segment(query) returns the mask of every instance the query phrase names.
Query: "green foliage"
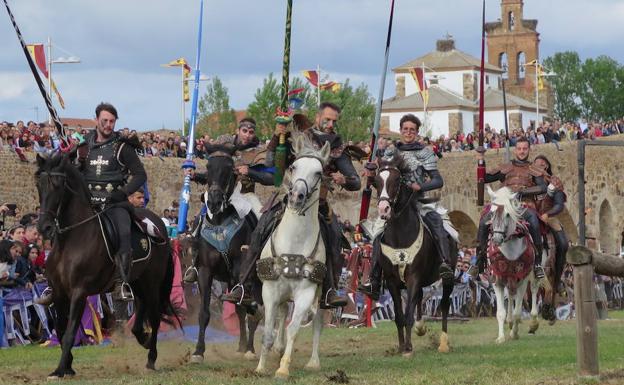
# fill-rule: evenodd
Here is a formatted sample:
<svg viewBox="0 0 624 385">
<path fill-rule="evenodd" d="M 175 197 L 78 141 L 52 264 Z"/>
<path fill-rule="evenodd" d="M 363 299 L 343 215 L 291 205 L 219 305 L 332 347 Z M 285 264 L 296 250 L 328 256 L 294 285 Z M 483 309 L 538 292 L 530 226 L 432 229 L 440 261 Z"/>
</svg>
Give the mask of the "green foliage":
<svg viewBox="0 0 624 385">
<path fill-rule="evenodd" d="M 574 121 L 581 117 L 591 120 L 612 120 L 620 118 L 624 115 L 624 67 L 612 58 L 605 56 L 600 56 L 596 58 L 588 58 L 582 63 L 577 53 L 568 51 L 555 54 L 543 61 L 546 68 L 555 72 L 557 75 L 548 79 L 553 87 L 555 98 L 554 112 L 557 117 L 566 121 Z"/>
<path fill-rule="evenodd" d="M 227 133 L 233 133 L 236 127 L 236 118 L 235 111 L 230 107 L 228 90 L 219 78 L 215 76 L 208 84 L 206 92 L 199 101 L 198 106 L 198 114 L 196 126 L 196 135 L 198 136 L 206 134 L 214 138 Z"/>
<path fill-rule="evenodd" d="M 348 79 L 337 93 L 327 90 L 321 91 L 321 102 L 332 102 L 341 107 L 342 111 L 338 125 L 338 131 L 345 141 L 352 140 L 367 140 L 373 123 L 374 113 L 374 101 L 370 94 L 366 85 L 362 84 L 353 89 Z M 269 137 L 273 131 L 275 124 L 274 119 L 276 110 L 280 103 L 280 83 L 271 73 L 263 82 L 263 86 L 256 91 L 255 100 L 248 106 L 247 113 L 257 121 L 259 129 L 258 135 L 264 138 Z M 308 82 L 300 78 L 296 77 L 291 79 L 290 90 L 301 88 L 305 89 L 296 96 L 303 100 L 302 111 L 313 122 L 317 111 L 317 89 L 311 87 Z"/>
</svg>

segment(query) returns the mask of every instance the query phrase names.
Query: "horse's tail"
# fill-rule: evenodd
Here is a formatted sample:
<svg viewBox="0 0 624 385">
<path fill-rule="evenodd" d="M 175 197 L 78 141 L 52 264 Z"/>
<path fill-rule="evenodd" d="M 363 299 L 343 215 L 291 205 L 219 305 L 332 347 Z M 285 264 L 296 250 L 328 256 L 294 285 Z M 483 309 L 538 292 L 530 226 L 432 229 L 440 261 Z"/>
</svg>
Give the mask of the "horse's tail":
<svg viewBox="0 0 624 385">
<path fill-rule="evenodd" d="M 172 248 L 171 244 L 167 241 L 167 265 L 164 278 L 160 287 L 160 311 L 162 315 L 164 315 L 175 318 L 177 324 L 168 318 L 163 316 L 163 320 L 176 328 L 179 326 L 184 334 L 184 329 L 182 326 L 182 322 L 171 301 L 171 292 L 173 287 L 174 269 L 175 264 L 174 263 L 173 258 L 177 257 Z"/>
</svg>

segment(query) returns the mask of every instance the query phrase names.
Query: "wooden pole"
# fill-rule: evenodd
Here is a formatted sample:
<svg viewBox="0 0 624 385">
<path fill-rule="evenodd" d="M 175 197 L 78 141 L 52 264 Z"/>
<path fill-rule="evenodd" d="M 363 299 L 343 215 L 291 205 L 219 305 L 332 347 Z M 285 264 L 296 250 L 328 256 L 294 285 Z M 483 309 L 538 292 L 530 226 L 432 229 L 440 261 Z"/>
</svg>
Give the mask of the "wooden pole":
<svg viewBox="0 0 624 385">
<path fill-rule="evenodd" d="M 597 312 L 593 284 L 594 269 L 591 264 L 592 258 L 592 254 L 590 250 L 581 246 L 575 246 L 568 251 L 567 258 L 568 262 L 574 266 L 574 291 L 577 326 L 577 365 L 579 377 L 588 378 L 598 378 L 599 374 L 599 370 L 597 324 Z"/>
</svg>

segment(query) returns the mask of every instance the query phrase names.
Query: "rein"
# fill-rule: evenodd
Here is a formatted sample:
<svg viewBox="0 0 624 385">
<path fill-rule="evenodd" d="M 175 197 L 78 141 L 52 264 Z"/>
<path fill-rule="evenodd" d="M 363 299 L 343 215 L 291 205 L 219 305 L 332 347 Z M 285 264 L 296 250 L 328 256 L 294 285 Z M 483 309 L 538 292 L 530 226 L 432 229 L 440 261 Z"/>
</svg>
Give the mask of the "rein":
<svg viewBox="0 0 624 385">
<path fill-rule="evenodd" d="M 390 220 L 396 217 L 400 217 L 400 216 L 410 205 L 415 192 L 410 188 L 410 194 L 405 204 L 401 209 L 397 211 L 395 216 L 395 212 L 393 209 L 391 216 L 388 220 Z M 394 208 L 394 206 L 397 202 L 401 194 L 401 185 L 403 181 L 402 176 L 399 180 L 399 188 L 397 193 L 394 199 L 386 198 L 379 198 L 378 200 L 379 202 L 386 201 L 390 204 L 390 206 Z M 379 172 L 386 171 L 395 171 L 401 174 L 400 170 L 395 166 L 385 166 L 381 168 L 380 167 Z"/>
<path fill-rule="evenodd" d="M 294 184 L 300 181 L 304 183 L 306 191 L 305 201 L 307 202 L 310 197 L 319 189 L 319 185 L 323 178 L 322 174 L 314 184 L 311 190 L 306 180 L 302 178 L 298 178 L 293 182 L 289 184 L 289 191 L 292 191 Z M 296 211 L 298 215 L 303 216 L 314 204 L 320 200 L 320 196 L 311 202 L 306 206 L 301 209 Z M 304 155 L 297 158 L 297 160 L 303 158 L 310 158 L 315 159 L 319 161 L 323 164 L 323 160 L 318 157 L 311 155 Z"/>
</svg>

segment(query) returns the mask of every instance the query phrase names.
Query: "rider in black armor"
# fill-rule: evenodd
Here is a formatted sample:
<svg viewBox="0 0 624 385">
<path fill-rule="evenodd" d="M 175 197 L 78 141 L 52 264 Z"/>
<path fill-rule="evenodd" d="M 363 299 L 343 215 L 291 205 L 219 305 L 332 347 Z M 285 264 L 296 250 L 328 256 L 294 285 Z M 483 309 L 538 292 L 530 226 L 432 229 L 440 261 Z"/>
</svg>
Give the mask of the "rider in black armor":
<svg viewBox="0 0 624 385">
<path fill-rule="evenodd" d="M 408 114 L 401 117 L 400 124 L 401 141 L 396 146 L 404 160 L 405 165 L 408 171 L 402 171 L 402 177 L 407 185 L 422 198 L 425 192 L 439 189 L 443 187 L 444 182 L 437 165 L 437 157 L 431 148 L 417 141 L 418 130 L 421 125 L 420 121 L 414 114 Z M 437 211 L 432 209 L 421 215 L 425 223 L 430 230 L 435 242 L 440 258 L 439 274 L 442 279 L 447 281 L 454 279 L 454 268 L 451 264 L 448 235 L 443 226 L 443 219 Z M 382 276 L 382 268 L 376 257 L 372 262 L 372 267 L 368 282 L 360 286 L 359 290 L 375 299 L 379 298 Z"/>
<path fill-rule="evenodd" d="M 78 146 L 77 157 L 78 168 L 84 176 L 88 187 L 91 193 L 91 202 L 95 209 L 99 211 L 105 210 L 117 230 L 119 242 L 118 249 L 114 259 L 121 279 L 115 279 L 115 292 L 121 300 L 128 301 L 133 300 L 133 294 L 129 284 L 132 261 L 131 236 L 131 222 L 130 211 L 132 207 L 127 200 L 128 196 L 142 187 L 146 180 L 145 170 L 136 153 L 139 144 L 136 138 L 123 138 L 119 133 L 114 131 L 115 124 L 118 117 L 115 107 L 107 103 L 101 103 L 96 108 L 96 129 L 87 135 L 84 142 Z M 53 299 L 50 290 L 38 300 L 40 304 L 49 305 Z"/>
<path fill-rule="evenodd" d="M 264 147 L 260 145 L 259 140 L 255 135 L 256 123 L 254 119 L 249 117 L 245 117 L 239 123 L 237 131 L 235 135 L 223 135 L 215 141 L 221 144 L 232 144 L 237 149 L 236 162 L 236 172 L 238 175 L 238 180 L 241 184 L 241 193 L 255 193 L 255 184 L 259 183 L 263 185 L 270 186 L 274 184 L 274 177 L 273 173 L 267 171 L 263 164 L 255 164 L 254 160 L 264 151 Z M 196 266 L 197 260 L 196 252 L 193 256 L 192 264 L 186 271 L 183 278 L 184 282 L 189 283 L 197 282 L 198 274 Z M 205 185 L 207 182 L 207 177 L 205 173 L 191 173 L 191 179 L 197 183 Z"/>
<path fill-rule="evenodd" d="M 338 223 L 327 202 L 327 193 L 330 187 L 330 181 L 349 191 L 356 191 L 360 189 L 361 182 L 349 156 L 345 153 L 341 137 L 335 131 L 336 124 L 339 118 L 340 109 L 336 104 L 326 102 L 321 104 L 315 120 L 315 125 L 311 126 L 304 121 L 294 125 L 311 139 L 315 147 L 321 148 L 326 142 L 330 143 L 331 150 L 330 159 L 324 170 L 324 176 L 319 201 L 319 212 L 322 236 L 327 250 L 327 256 L 326 265 L 328 269 L 322 288 L 322 307 L 338 307 L 345 306 L 348 301 L 347 296 L 339 295 L 336 289 L 340 272 L 342 267 L 340 233 Z M 252 281 L 256 281 L 255 272 L 255 265 L 270 234 L 281 218 L 285 205 L 279 201 L 263 214 L 253 234 L 240 276 L 240 283 L 227 295 L 223 299 L 235 303 L 248 304 L 253 303 L 248 289 Z M 279 142 L 279 134 L 290 135 L 286 131 L 286 125 L 278 123 L 275 134 L 270 142 L 266 162 L 267 167 L 273 167 L 275 151 Z M 289 156 L 286 161 L 286 167 L 294 161 L 293 151 L 288 151 Z"/>
</svg>

